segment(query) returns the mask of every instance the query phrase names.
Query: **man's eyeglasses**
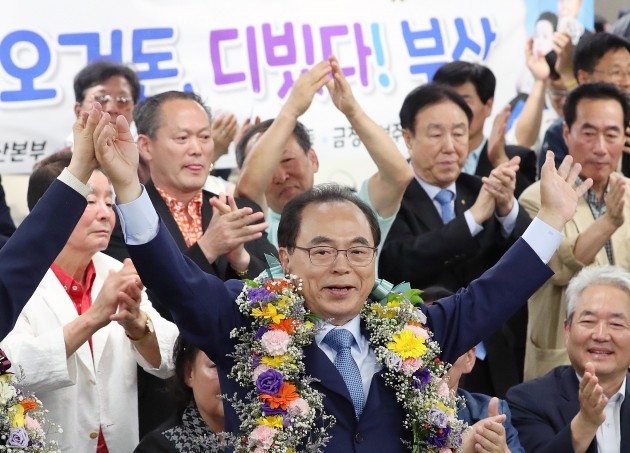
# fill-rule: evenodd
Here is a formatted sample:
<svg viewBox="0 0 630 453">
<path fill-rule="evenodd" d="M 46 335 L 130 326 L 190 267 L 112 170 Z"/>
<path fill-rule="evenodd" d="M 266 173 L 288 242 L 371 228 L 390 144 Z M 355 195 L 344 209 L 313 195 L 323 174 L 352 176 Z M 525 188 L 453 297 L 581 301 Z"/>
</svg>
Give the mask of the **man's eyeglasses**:
<svg viewBox="0 0 630 453">
<path fill-rule="evenodd" d="M 114 97 L 108 94 L 102 94 L 100 95 L 94 95 L 93 100 L 103 105 L 109 102 L 115 101 L 119 107 L 126 107 L 131 105 L 132 99 L 131 97 L 123 96 L 118 96 Z"/>
<path fill-rule="evenodd" d="M 339 252 L 344 252 L 348 261 L 351 265 L 361 267 L 368 266 L 373 260 L 377 250 L 377 247 L 362 246 L 358 246 L 345 249 L 339 249 L 329 246 L 318 246 L 306 248 L 304 247 L 295 246 L 294 248 L 307 252 L 310 260 L 313 265 L 320 266 L 326 266 L 334 263 L 338 256 Z"/>
<path fill-rule="evenodd" d="M 602 73 L 607 75 L 611 80 L 618 81 L 622 80 L 625 77 L 630 79 L 630 68 L 625 70 L 618 68 L 613 68 L 609 70 L 603 70 L 593 69 L 593 72 Z"/>
</svg>

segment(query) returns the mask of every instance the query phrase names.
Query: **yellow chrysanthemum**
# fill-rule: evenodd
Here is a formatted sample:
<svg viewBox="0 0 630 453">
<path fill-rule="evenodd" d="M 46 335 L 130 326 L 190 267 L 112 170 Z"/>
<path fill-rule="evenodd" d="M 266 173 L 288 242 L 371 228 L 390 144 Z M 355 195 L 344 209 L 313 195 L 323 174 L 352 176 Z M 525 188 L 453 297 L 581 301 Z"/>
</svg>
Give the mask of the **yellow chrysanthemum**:
<svg viewBox="0 0 630 453">
<path fill-rule="evenodd" d="M 8 413 L 12 429 L 13 428 L 17 428 L 24 427 L 25 422 L 24 409 L 19 403 L 9 408 Z"/>
<path fill-rule="evenodd" d="M 288 356 L 284 355 L 279 355 L 281 356 L 263 356 L 261 359 L 261 363 L 265 364 L 272 368 L 278 368 L 284 363 Z"/>
<path fill-rule="evenodd" d="M 413 332 L 408 329 L 404 329 L 398 334 L 392 336 L 393 341 L 387 344 L 387 348 L 401 356 L 403 359 L 412 358 L 419 358 L 425 353 L 427 348 L 424 342 L 424 338 L 416 338 Z"/>
<path fill-rule="evenodd" d="M 436 407 L 445 413 L 450 415 L 454 413 L 454 410 L 451 408 L 445 405 L 440 401 L 438 403 L 437 401 Z"/>
<path fill-rule="evenodd" d="M 279 313 L 278 312 L 275 305 L 269 302 L 263 309 L 257 308 L 252 309 L 252 315 L 256 317 L 262 317 L 266 319 L 271 319 L 274 323 L 278 323 L 287 317 L 283 314 Z"/>
<path fill-rule="evenodd" d="M 281 415 L 274 415 L 276 416 L 272 416 L 262 417 L 257 420 L 258 424 L 260 425 L 281 429 L 283 428 L 283 416 Z"/>
</svg>

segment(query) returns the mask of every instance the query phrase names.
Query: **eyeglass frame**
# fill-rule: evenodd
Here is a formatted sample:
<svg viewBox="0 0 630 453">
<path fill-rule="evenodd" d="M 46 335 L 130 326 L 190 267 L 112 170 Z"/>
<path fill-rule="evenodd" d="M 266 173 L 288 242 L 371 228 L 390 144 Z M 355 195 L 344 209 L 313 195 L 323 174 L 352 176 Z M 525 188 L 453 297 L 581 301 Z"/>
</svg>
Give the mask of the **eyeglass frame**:
<svg viewBox="0 0 630 453">
<path fill-rule="evenodd" d="M 117 105 L 125 107 L 132 105 L 134 99 L 130 96 L 113 96 L 109 94 L 93 94 L 92 97 L 93 101 L 99 102 L 100 104 L 104 104 L 110 102 L 115 101 Z M 106 97 L 108 99 L 102 99 Z"/>
<path fill-rule="evenodd" d="M 301 247 L 296 245 L 292 247 L 300 250 L 307 252 L 310 262 L 315 266 L 328 266 L 334 263 L 338 257 L 340 252 L 345 252 L 346 259 L 350 265 L 360 267 L 367 267 L 373 262 L 379 247 L 373 247 L 365 245 L 351 247 L 347 249 L 338 249 L 334 247 L 325 245 L 321 245 L 310 247 Z M 311 250 L 318 248 L 323 248 L 335 250 L 336 254 L 331 262 L 326 264 L 317 264 L 312 261 Z M 370 261 L 365 264 L 356 264 L 352 262 L 349 257 L 347 252 L 351 250 L 358 248 L 364 248 L 372 250 L 372 255 Z"/>
<path fill-rule="evenodd" d="M 621 80 L 625 77 L 626 78 L 630 78 L 630 68 L 626 69 L 618 68 L 617 69 L 607 70 L 597 69 L 593 69 L 592 72 L 595 73 L 601 73 L 605 74 L 612 79 Z M 614 74 L 615 71 L 619 71 L 619 73 L 618 74 Z"/>
</svg>

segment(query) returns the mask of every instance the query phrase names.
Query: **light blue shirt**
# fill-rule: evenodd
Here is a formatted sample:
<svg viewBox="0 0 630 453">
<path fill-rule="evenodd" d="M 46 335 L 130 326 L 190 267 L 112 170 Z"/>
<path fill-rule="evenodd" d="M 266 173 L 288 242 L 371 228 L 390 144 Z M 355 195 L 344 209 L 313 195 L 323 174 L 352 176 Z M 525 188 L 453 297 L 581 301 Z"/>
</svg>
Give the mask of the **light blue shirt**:
<svg viewBox="0 0 630 453">
<path fill-rule="evenodd" d="M 159 218 L 146 191 L 143 186 L 140 197 L 126 204 L 117 204 L 116 207 L 118 211 L 126 243 L 130 245 L 140 245 L 149 242 L 157 235 L 159 228 Z M 357 316 L 344 326 L 349 329 L 355 338 L 355 343 L 350 350 L 359 368 L 362 378 L 364 389 L 364 398 L 368 395 L 373 375 L 380 370 L 373 351 L 369 346 L 368 340 L 360 333 L 360 318 Z M 536 217 L 525 231 L 522 237 L 544 263 L 548 263 L 562 241 L 563 235 Z M 329 324 L 314 338 L 321 350 L 334 362 L 335 353 L 326 345 L 321 343 L 326 333 L 335 327 Z M 321 338 L 317 339 L 321 333 Z"/>
<path fill-rule="evenodd" d="M 463 172 L 471 175 L 475 175 L 479 160 L 480 155 L 483 148 L 487 142 L 487 139 L 484 137 L 482 141 L 478 147 L 471 152 L 470 152 L 462 170 Z"/>
</svg>

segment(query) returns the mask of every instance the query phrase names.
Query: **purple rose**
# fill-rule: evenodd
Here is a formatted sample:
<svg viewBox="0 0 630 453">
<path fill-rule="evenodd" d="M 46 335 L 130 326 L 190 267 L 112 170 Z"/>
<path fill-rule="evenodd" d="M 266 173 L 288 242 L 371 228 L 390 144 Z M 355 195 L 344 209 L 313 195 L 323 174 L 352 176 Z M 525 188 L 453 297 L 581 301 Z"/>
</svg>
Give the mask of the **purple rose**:
<svg viewBox="0 0 630 453">
<path fill-rule="evenodd" d="M 255 305 L 260 304 L 264 306 L 269 302 L 274 301 L 277 299 L 276 295 L 270 292 L 266 289 L 262 287 L 257 288 L 253 288 L 248 290 L 248 296 L 250 301 L 250 305 Z"/>
<path fill-rule="evenodd" d="M 432 435 L 430 435 L 428 439 L 429 443 L 438 447 L 442 448 L 447 446 L 447 441 L 451 430 L 451 426 L 445 426 L 447 427 L 438 429 L 436 433 Z"/>
<path fill-rule="evenodd" d="M 258 330 L 255 336 L 256 340 L 261 340 L 262 336 L 267 332 L 269 331 L 269 328 L 265 327 L 266 326 L 261 326 Z"/>
<path fill-rule="evenodd" d="M 264 415 L 267 416 L 281 415 L 285 416 L 287 413 L 287 411 L 282 409 L 281 407 L 273 408 L 270 407 L 269 402 L 265 402 L 262 406 L 261 408 Z"/>
<path fill-rule="evenodd" d="M 283 384 L 283 377 L 280 373 L 273 369 L 270 369 L 260 374 L 256 382 L 256 386 L 259 393 L 274 395 L 279 392 Z"/>
<path fill-rule="evenodd" d="M 430 422 L 434 425 L 439 428 L 446 428 L 448 425 L 448 418 L 446 414 L 441 410 L 436 408 L 431 408 L 428 413 L 428 418 Z"/>
<path fill-rule="evenodd" d="M 413 375 L 413 381 L 412 385 L 417 389 L 422 391 L 429 382 L 430 380 L 430 372 L 427 368 L 423 368 L 416 371 Z"/>
<path fill-rule="evenodd" d="M 21 428 L 14 428 L 10 429 L 9 436 L 6 446 L 24 449 L 28 446 L 29 440 L 28 434 L 25 428 L 19 427 Z"/>
</svg>

